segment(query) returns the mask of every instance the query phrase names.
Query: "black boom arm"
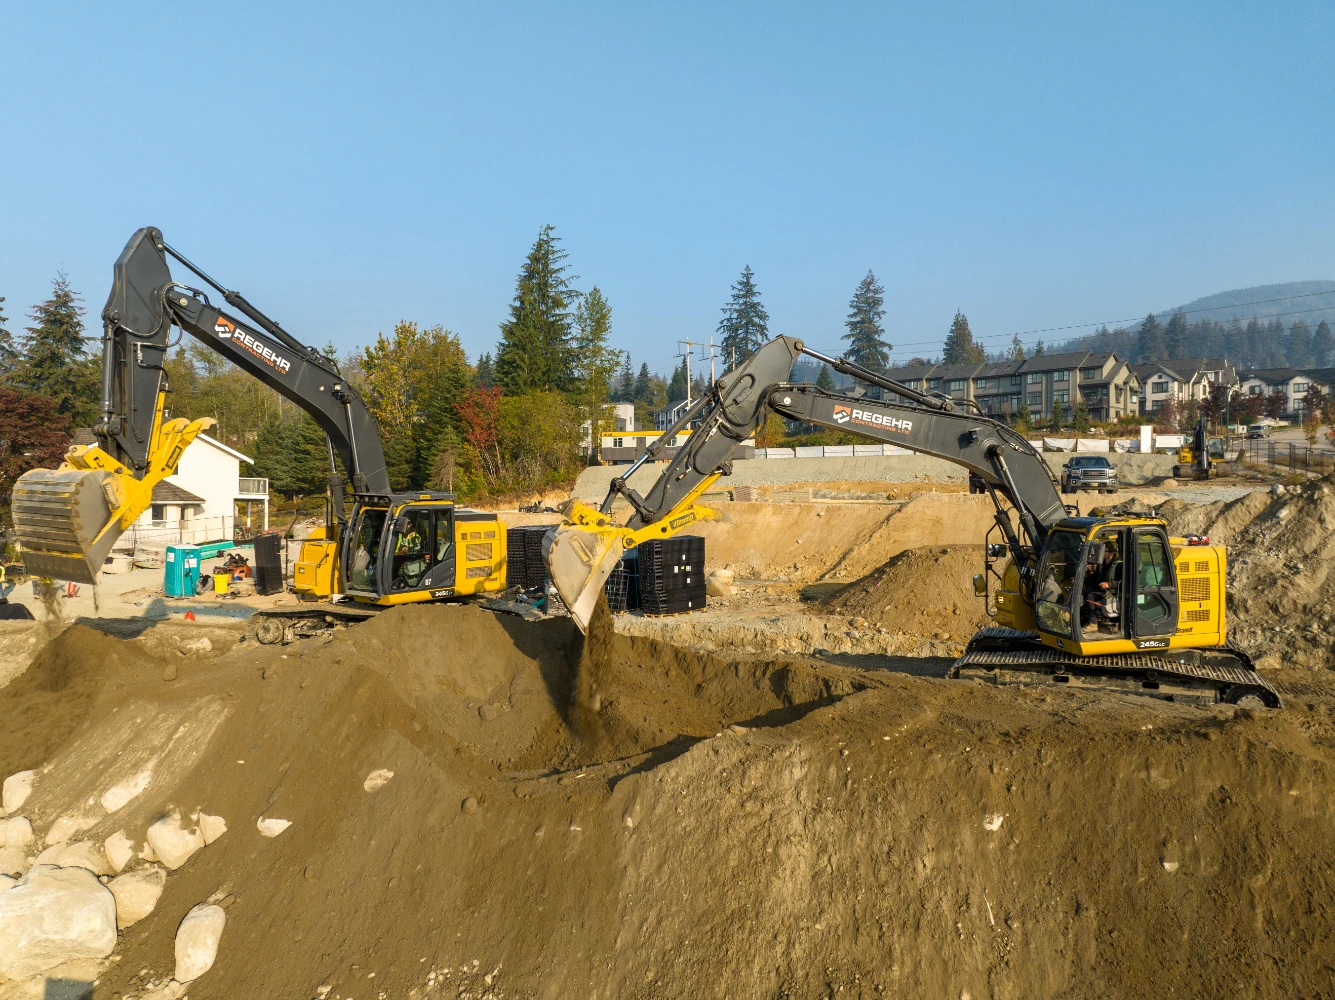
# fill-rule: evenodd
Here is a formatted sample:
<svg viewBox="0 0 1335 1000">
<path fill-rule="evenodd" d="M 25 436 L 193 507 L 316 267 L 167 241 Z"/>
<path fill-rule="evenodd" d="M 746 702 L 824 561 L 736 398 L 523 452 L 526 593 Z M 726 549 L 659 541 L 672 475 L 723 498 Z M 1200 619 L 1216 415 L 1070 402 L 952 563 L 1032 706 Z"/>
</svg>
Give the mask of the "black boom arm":
<svg viewBox="0 0 1335 1000">
<path fill-rule="evenodd" d="M 378 428 L 360 396 L 346 383 L 331 360 L 297 340 L 235 292 L 223 288 L 165 243 L 159 230 L 146 226 L 135 233 L 115 263 L 113 287 L 104 310 L 102 416 L 93 429 L 103 449 L 140 475 L 144 471 L 151 444 L 157 398 L 162 384 L 170 327 L 177 326 L 308 413 L 325 434 L 349 474 L 355 493 L 388 494 L 390 489 Z M 206 293 L 173 281 L 167 261 L 168 253 L 220 292 L 224 299 L 253 320 L 254 326 L 211 305 Z"/>
</svg>

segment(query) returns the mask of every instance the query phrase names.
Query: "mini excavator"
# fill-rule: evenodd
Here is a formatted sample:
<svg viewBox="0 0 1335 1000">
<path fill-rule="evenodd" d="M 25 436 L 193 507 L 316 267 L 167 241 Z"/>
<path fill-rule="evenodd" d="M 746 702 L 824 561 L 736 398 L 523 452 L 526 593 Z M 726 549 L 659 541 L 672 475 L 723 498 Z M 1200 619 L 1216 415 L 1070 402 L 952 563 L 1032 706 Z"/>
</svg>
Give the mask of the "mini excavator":
<svg viewBox="0 0 1335 1000">
<path fill-rule="evenodd" d="M 330 460 L 325 525 L 305 541 L 294 569 L 294 589 L 303 602 L 295 608 L 266 609 L 253 616 L 248 626 L 261 642 L 281 642 L 365 618 L 385 606 L 499 592 L 506 586 L 505 525 L 490 513 L 458 507 L 451 493 L 392 491 L 377 426 L 358 392 L 340 375 L 335 361 L 302 343 L 236 292 L 224 288 L 165 242 L 159 229 L 145 226 L 134 234 L 115 263 L 112 290 L 103 312 L 101 411 L 93 432 L 98 444 L 71 447 L 58 470 L 34 469 L 16 480 L 11 511 L 27 572 L 37 577 L 92 584 L 116 541 L 150 505 L 153 486 L 176 472 L 182 453 L 214 420 L 169 417 L 169 387 L 164 366 L 173 325 L 265 384 L 309 414 L 326 435 Z M 207 293 L 173 280 L 168 263 L 169 256 L 218 293 L 243 319 L 212 304 Z M 348 514 L 342 467 L 352 484 L 352 509 Z"/>
<path fill-rule="evenodd" d="M 1170 538 L 1163 519 L 1098 511 L 1083 517 L 1064 505 L 1047 462 L 1019 432 L 985 414 L 971 401 L 922 392 L 843 359 L 826 357 L 793 338 L 779 337 L 767 343 L 725 375 L 614 481 L 599 508 L 572 502 L 561 525 L 544 538 L 544 557 L 553 583 L 581 629 L 586 629 L 603 586 L 625 551 L 650 538 L 665 538 L 718 514 L 697 501 L 721 477 L 731 473 L 730 460 L 741 442 L 760 429 L 769 413 L 890 443 L 965 467 L 993 500 L 996 518 L 984 548 L 984 566 L 972 583 L 996 625 L 975 633 L 949 675 L 997 684 L 1044 684 L 1112 690 L 1192 703 L 1228 702 L 1248 707 L 1280 707 L 1280 695 L 1255 669 L 1247 654 L 1228 641 L 1225 614 L 1226 552 L 1203 537 Z M 799 355 L 807 355 L 880 390 L 882 398 L 852 398 L 788 379 Z M 654 460 L 684 427 L 696 429 L 643 496 L 628 481 L 641 464 Z M 633 511 L 625 525 L 615 524 L 610 513 L 619 495 Z"/>
</svg>

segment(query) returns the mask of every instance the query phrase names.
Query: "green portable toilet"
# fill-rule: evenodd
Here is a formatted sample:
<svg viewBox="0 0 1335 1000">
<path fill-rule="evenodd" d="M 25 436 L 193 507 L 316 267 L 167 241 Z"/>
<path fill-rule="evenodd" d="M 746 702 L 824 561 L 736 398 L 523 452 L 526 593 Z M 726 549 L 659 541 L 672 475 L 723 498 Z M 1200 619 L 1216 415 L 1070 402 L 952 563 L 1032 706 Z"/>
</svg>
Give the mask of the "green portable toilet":
<svg viewBox="0 0 1335 1000">
<path fill-rule="evenodd" d="M 196 546 L 168 546 L 166 550 L 165 565 L 164 592 L 166 596 L 179 598 L 196 596 L 200 573 L 200 548 Z"/>
</svg>

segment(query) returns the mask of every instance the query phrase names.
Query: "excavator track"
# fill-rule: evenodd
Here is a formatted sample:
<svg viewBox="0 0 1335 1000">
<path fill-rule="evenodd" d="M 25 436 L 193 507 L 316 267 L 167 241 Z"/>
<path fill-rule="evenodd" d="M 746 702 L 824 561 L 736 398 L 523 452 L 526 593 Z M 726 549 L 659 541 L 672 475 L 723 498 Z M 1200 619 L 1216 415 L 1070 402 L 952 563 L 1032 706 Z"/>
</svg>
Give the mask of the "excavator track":
<svg viewBox="0 0 1335 1000">
<path fill-rule="evenodd" d="M 963 655 L 953 663 L 948 676 L 995 684 L 1030 684 L 1116 691 L 1193 704 L 1233 703 L 1246 707 L 1282 708 L 1282 699 L 1273 685 L 1257 673 L 1248 654 L 1233 645 L 1211 649 L 1178 649 L 1155 653 L 1136 653 L 1079 657 L 1041 644 L 1038 633 L 1004 628 L 987 628 L 973 635 Z"/>
<path fill-rule="evenodd" d="M 355 625 L 375 616 L 381 610 L 380 606 L 352 602 L 322 603 L 306 607 L 264 609 L 256 612 L 246 620 L 245 636 L 265 645 L 274 644 L 283 645 L 330 631 L 337 627 Z"/>
</svg>

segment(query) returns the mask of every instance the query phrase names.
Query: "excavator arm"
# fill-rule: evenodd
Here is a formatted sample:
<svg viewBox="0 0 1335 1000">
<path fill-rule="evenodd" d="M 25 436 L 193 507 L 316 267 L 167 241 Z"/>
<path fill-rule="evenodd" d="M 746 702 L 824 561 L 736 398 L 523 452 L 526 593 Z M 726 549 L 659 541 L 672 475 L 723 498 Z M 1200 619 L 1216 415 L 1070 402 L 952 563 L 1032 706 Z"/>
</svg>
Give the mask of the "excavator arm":
<svg viewBox="0 0 1335 1000">
<path fill-rule="evenodd" d="M 335 453 L 348 471 L 356 493 L 388 494 L 390 490 L 378 430 L 360 397 L 341 377 L 334 362 L 303 344 L 234 291 L 224 289 L 167 244 L 156 227 L 138 229 L 116 261 L 111 292 L 103 312 L 101 415 L 93 430 L 97 445 L 71 447 L 58 470 L 34 470 L 20 477 L 13 492 L 12 513 L 26 568 L 33 576 L 92 583 L 116 540 L 150 506 L 153 485 L 175 472 L 183 450 L 214 420 L 167 419 L 166 357 L 173 325 L 257 378 L 312 416 L 328 437 L 331 451 L 331 491 L 341 501 L 342 483 L 333 460 Z M 251 322 L 215 307 L 205 292 L 173 280 L 167 257 L 172 256 Z"/>
<path fill-rule="evenodd" d="M 1032 574 L 1035 560 L 1049 529 L 1067 514 L 1047 464 L 1022 435 L 960 402 L 920 392 L 841 359 L 829 358 L 806 348 L 799 339 L 780 337 L 762 346 L 747 361 L 724 376 L 623 475 L 614 480 L 599 510 L 574 501 L 563 524 L 544 538 L 544 553 L 551 578 L 581 629 L 587 626 L 599 592 L 624 551 L 650 538 L 668 537 L 717 513 L 695 501 L 730 469 L 730 460 L 739 444 L 762 427 L 769 412 L 886 442 L 966 467 L 983 481 L 996 505 L 997 519 L 1022 574 Z M 850 398 L 788 381 L 794 362 L 804 353 L 910 402 Z M 679 431 L 697 420 L 699 424 L 643 497 L 628 484 L 634 471 L 663 452 Z M 634 508 L 624 527 L 611 521 L 612 504 L 619 494 Z M 1018 531 L 1000 501 L 1003 497 L 1018 514 Z"/>
</svg>

